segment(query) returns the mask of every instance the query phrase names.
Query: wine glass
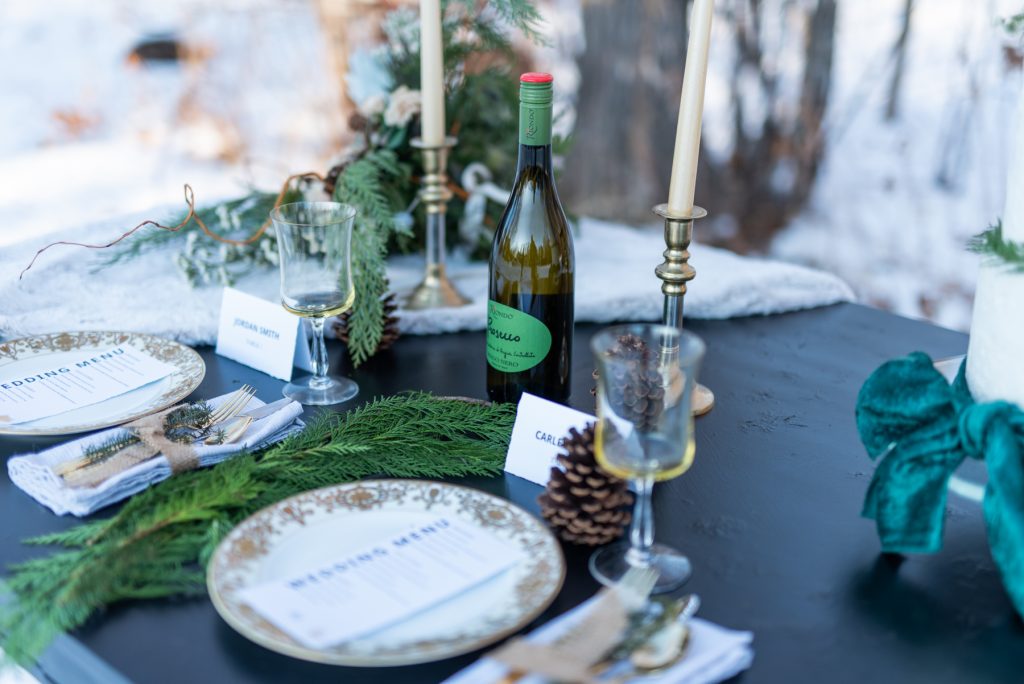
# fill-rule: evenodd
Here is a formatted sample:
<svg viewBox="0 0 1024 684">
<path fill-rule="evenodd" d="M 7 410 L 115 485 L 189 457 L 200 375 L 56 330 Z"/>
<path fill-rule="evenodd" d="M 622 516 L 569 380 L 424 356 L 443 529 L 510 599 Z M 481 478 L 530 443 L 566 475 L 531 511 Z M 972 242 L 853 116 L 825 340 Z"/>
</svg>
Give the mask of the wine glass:
<svg viewBox="0 0 1024 684">
<path fill-rule="evenodd" d="M 651 499 L 654 482 L 674 478 L 684 473 L 692 464 L 695 448 L 691 402 L 697 371 L 706 346 L 697 336 L 670 326 L 650 324 L 610 327 L 594 336 L 591 346 L 598 369 L 598 421 L 595 432 L 595 453 L 598 463 L 610 474 L 633 481 L 636 497 L 629 543 L 621 542 L 596 551 L 590 558 L 590 569 L 596 579 L 606 585 L 615 584 L 630 567 L 654 568 L 660 573 L 654 593 L 670 591 L 682 585 L 691 575 L 691 565 L 686 556 L 668 546 L 654 543 L 654 524 Z"/>
<path fill-rule="evenodd" d="M 358 384 L 347 378 L 327 375 L 328 360 L 324 337 L 325 318 L 339 315 L 352 307 L 355 297 L 351 265 L 351 240 L 356 211 L 352 206 L 334 202 L 297 202 L 281 205 L 270 213 L 277 236 L 281 282 L 281 297 L 284 308 L 290 312 L 309 319 L 313 331 L 312 350 L 312 366 L 315 374 L 289 382 L 283 389 L 283 395 L 303 404 L 326 405 L 341 403 L 358 395 Z"/>
</svg>

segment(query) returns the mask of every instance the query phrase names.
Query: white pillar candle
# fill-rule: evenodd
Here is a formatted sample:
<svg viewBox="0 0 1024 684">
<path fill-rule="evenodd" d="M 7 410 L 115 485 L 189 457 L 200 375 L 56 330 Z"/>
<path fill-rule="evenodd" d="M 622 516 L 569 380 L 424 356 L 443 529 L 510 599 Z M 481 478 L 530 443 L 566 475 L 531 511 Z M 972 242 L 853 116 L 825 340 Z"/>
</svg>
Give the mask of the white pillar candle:
<svg viewBox="0 0 1024 684">
<path fill-rule="evenodd" d="M 445 138 L 445 115 L 443 65 L 442 30 L 440 0 L 421 0 L 420 31 L 421 81 L 420 85 L 422 100 L 421 125 L 421 136 L 424 144 L 430 146 L 442 146 Z"/>
<path fill-rule="evenodd" d="M 674 152 L 668 204 L 669 210 L 674 213 L 689 214 L 694 207 L 694 193 L 699 153 L 704 96 L 714 0 L 694 0 L 689 26 L 689 35 Z"/>
</svg>

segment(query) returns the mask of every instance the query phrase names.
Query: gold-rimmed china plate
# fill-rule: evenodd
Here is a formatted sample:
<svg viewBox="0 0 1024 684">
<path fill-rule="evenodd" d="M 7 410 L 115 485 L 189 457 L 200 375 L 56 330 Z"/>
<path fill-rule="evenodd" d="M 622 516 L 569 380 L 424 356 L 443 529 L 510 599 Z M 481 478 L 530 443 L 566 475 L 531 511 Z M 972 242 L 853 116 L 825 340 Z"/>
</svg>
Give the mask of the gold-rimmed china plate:
<svg viewBox="0 0 1024 684">
<path fill-rule="evenodd" d="M 240 523 L 218 546 L 207 568 L 207 586 L 214 606 L 227 623 L 245 637 L 273 651 L 313 662 L 363 667 L 396 666 L 435 661 L 480 649 L 526 626 L 555 599 L 565 578 L 565 565 L 560 546 L 543 522 L 507 500 L 470 488 L 433 481 L 411 480 L 372 480 L 333 486 L 306 492 L 267 507 Z M 241 595 L 246 588 L 301 572 L 419 524 L 434 520 L 440 514 L 458 519 L 522 550 L 522 559 L 509 570 L 455 597 L 384 629 L 323 649 L 307 648 L 270 623 L 243 601 Z"/>
<path fill-rule="evenodd" d="M 180 401 L 196 389 L 205 375 L 205 364 L 199 354 L 192 349 L 174 341 L 142 333 L 103 331 L 55 333 L 17 339 L 0 343 L 0 375 L 25 372 L 29 374 L 80 356 L 84 352 L 99 352 L 121 345 L 129 345 L 173 366 L 175 371 L 163 379 L 101 402 L 37 420 L 0 427 L 0 435 L 31 436 L 66 435 L 96 430 L 128 422 L 163 409 Z"/>
</svg>

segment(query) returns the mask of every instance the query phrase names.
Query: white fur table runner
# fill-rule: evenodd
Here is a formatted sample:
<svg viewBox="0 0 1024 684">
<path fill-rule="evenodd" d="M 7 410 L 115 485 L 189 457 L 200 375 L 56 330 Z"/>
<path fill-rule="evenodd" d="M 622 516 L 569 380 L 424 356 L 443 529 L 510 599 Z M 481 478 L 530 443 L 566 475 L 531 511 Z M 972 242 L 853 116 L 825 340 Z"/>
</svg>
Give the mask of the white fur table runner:
<svg viewBox="0 0 1024 684">
<path fill-rule="evenodd" d="M 69 330 L 128 330 L 164 336 L 192 345 L 214 343 L 222 290 L 216 286 L 191 288 L 173 263 L 176 247 L 148 253 L 134 260 L 97 270 L 97 251 L 71 246 L 57 246 L 44 253 L 19 282 L 18 275 L 42 245 L 61 239 L 90 243 L 107 243 L 144 218 L 167 216 L 167 211 L 151 211 L 142 216 L 129 216 L 38 238 L 28 238 L 0 253 L 0 334 L 4 339 Z M 834 275 L 792 264 L 740 256 L 725 250 L 694 244 L 690 249 L 697 274 L 685 299 L 686 317 L 719 319 L 758 314 L 770 314 L 815 307 L 855 299 L 850 287 Z M 665 248 L 660 228 L 641 229 L 583 218 L 575 238 L 577 280 L 575 306 L 577 322 L 660 319 L 663 300 L 654 270 Z M 402 332 L 412 335 L 484 328 L 488 265 L 452 256 L 447 267 L 454 283 L 474 302 L 459 309 L 400 312 Z M 392 258 L 388 268 L 392 286 L 401 294 L 410 291 L 422 274 L 422 256 Z M 278 275 L 271 270 L 246 275 L 235 284 L 238 288 L 270 300 L 277 300 Z"/>
</svg>

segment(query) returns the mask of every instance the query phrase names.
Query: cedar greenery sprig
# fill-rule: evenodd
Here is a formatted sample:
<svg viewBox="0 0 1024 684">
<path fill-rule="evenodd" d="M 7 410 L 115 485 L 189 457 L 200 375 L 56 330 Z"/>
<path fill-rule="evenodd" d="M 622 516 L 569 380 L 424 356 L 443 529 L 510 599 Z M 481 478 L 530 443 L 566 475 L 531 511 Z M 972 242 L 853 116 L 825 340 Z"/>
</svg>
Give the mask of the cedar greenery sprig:
<svg viewBox="0 0 1024 684">
<path fill-rule="evenodd" d="M 395 184 L 406 182 L 411 174 L 409 167 L 400 164 L 394 151 L 386 148 L 369 150 L 359 158 L 345 166 L 338 179 L 334 191 L 334 199 L 351 204 L 359 210 L 352 242 L 352 264 L 354 281 L 358 283 L 356 299 L 349 322 L 349 355 L 356 366 L 374 354 L 378 347 L 383 333 L 383 308 L 382 297 L 387 289 L 386 262 L 389 240 L 402 237 L 411 238 L 411 229 L 400 225 L 394 218 L 401 202 L 388 192 L 387 188 Z"/>
<path fill-rule="evenodd" d="M 967 244 L 970 251 L 1002 264 L 1016 272 L 1024 272 L 1024 243 L 1015 242 L 1005 238 L 1003 233 L 1002 222 L 998 221 L 994 226 L 972 238 Z"/>
<path fill-rule="evenodd" d="M 156 485 L 129 500 L 119 512 L 109 519 L 83 523 L 66 531 L 29 539 L 26 543 L 63 547 L 55 553 L 12 566 L 6 582 L 14 597 L 0 608 L 0 644 L 8 657 L 22 664 L 30 664 L 57 634 L 74 629 L 104 607 L 122 600 L 160 598 L 175 595 L 202 595 L 205 590 L 205 566 L 219 542 L 242 519 L 268 505 L 308 489 L 375 476 L 425 478 L 500 474 L 515 414 L 513 405 L 485 405 L 415 393 L 375 400 L 344 415 L 322 412 L 301 432 L 257 454 L 242 454 L 208 469 L 180 474 Z"/>
</svg>

